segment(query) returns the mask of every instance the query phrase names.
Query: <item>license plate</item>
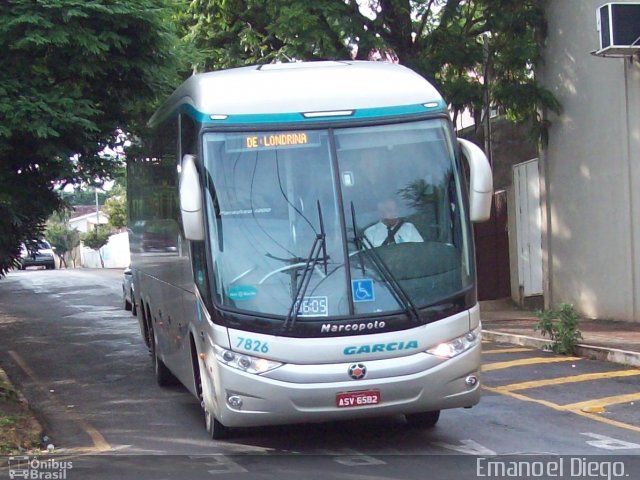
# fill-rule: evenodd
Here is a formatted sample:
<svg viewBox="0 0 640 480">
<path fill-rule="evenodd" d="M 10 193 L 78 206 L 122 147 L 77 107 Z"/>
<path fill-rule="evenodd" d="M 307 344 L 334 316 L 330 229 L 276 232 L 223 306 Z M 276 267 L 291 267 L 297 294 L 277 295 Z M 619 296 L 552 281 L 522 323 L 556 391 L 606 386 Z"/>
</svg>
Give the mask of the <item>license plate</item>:
<svg viewBox="0 0 640 480">
<path fill-rule="evenodd" d="M 370 405 L 376 405 L 380 403 L 380 392 L 375 390 L 368 391 L 362 391 L 338 393 L 336 396 L 336 405 L 338 408 L 359 407 Z"/>
</svg>

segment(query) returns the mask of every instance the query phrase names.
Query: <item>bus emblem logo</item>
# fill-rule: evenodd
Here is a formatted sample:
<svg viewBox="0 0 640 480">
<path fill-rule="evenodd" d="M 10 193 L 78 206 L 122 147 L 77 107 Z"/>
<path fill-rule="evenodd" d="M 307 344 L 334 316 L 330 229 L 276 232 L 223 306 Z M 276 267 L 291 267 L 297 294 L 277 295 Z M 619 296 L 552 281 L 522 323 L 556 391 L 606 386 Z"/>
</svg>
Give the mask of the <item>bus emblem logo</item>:
<svg viewBox="0 0 640 480">
<path fill-rule="evenodd" d="M 359 380 L 365 377 L 367 370 L 365 365 L 363 364 L 352 364 L 348 370 L 349 377 L 355 380 Z"/>
</svg>

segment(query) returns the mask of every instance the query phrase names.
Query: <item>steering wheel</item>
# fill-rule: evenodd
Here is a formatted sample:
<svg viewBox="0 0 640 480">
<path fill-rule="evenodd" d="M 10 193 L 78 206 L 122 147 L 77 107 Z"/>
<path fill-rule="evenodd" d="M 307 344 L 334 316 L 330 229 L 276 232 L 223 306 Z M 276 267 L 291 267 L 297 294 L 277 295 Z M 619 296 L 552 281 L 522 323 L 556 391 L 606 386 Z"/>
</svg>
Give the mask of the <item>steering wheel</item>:
<svg viewBox="0 0 640 480">
<path fill-rule="evenodd" d="M 304 267 L 308 262 L 299 262 L 293 264 L 287 265 L 273 270 L 264 276 L 258 283 L 260 285 L 264 283 L 264 282 L 275 274 L 285 272 L 292 269 Z M 319 274 L 324 278 L 326 277 L 323 271 L 316 265 L 314 269 Z"/>
</svg>

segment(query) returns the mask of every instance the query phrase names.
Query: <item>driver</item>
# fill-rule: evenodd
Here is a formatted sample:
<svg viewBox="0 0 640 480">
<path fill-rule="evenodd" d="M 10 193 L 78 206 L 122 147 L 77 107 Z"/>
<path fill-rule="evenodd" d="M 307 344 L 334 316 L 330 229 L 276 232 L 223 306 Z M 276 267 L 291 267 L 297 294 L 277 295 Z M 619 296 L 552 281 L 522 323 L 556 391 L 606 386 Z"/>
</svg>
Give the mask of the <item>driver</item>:
<svg viewBox="0 0 640 480">
<path fill-rule="evenodd" d="M 414 225 L 401 219 L 398 215 L 396 201 L 392 198 L 387 198 L 378 202 L 378 213 L 381 220 L 365 230 L 364 234 L 374 247 L 395 243 L 418 242 L 423 242 L 424 240 Z"/>
</svg>

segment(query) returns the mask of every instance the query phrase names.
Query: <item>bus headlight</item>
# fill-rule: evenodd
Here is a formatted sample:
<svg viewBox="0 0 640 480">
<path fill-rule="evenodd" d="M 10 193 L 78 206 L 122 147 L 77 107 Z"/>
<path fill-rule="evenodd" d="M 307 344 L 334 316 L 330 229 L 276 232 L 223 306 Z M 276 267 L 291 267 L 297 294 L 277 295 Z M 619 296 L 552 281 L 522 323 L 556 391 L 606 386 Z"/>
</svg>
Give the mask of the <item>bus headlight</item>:
<svg viewBox="0 0 640 480">
<path fill-rule="evenodd" d="M 441 343 L 434 347 L 427 350 L 427 353 L 440 357 L 451 358 L 456 356 L 470 349 L 481 342 L 481 328 L 479 325 L 477 328 L 461 336 L 446 342 Z"/>
<path fill-rule="evenodd" d="M 215 347 L 216 358 L 222 363 L 228 366 L 253 374 L 261 374 L 279 367 L 282 363 L 235 352 L 216 346 Z"/>
</svg>

